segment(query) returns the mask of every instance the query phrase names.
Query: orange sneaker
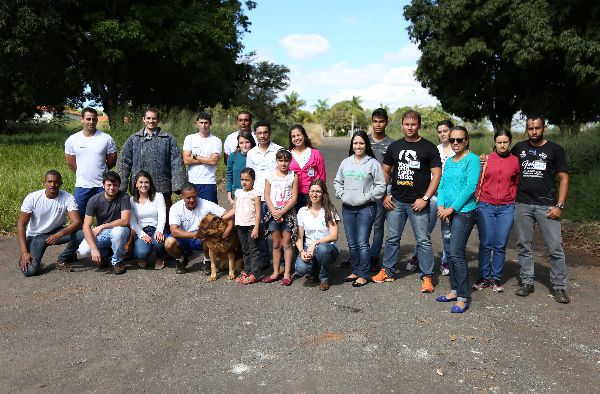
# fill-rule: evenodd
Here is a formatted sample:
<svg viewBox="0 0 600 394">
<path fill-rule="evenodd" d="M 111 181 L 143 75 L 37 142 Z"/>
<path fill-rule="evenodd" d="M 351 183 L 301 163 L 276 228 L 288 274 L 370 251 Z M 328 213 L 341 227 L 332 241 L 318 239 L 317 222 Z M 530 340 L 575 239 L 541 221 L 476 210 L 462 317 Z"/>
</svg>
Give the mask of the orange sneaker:
<svg viewBox="0 0 600 394">
<path fill-rule="evenodd" d="M 378 283 L 388 282 L 392 282 L 395 281 L 395 277 L 390 276 L 386 273 L 385 269 L 381 269 L 378 274 L 372 277 L 371 278 L 372 281 Z"/>
<path fill-rule="evenodd" d="M 431 277 L 427 276 L 424 276 L 422 281 L 421 292 L 424 293 L 432 293 L 434 292 L 434 288 Z"/>
</svg>

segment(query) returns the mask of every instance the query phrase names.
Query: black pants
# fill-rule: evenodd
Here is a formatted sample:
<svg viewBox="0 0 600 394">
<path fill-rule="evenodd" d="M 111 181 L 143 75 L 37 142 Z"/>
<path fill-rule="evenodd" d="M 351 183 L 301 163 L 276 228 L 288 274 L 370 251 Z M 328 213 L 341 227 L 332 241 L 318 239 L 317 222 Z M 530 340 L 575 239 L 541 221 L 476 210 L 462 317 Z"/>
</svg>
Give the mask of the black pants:
<svg viewBox="0 0 600 394">
<path fill-rule="evenodd" d="M 251 236 L 254 226 L 236 226 L 239 238 L 242 248 L 244 267 L 244 271 L 249 274 L 256 276 L 258 276 L 260 271 L 261 265 L 259 245 L 260 243 L 260 237 L 254 240 Z"/>
</svg>

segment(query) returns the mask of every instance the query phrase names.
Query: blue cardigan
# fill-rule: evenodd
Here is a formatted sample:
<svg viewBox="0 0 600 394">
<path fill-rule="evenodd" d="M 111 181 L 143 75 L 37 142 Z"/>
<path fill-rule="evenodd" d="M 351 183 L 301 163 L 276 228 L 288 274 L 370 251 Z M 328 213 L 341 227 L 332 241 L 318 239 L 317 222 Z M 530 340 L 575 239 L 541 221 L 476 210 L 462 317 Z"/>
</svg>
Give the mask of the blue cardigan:
<svg viewBox="0 0 600 394">
<path fill-rule="evenodd" d="M 475 192 L 478 184 L 481 168 L 479 157 L 473 153 L 471 151 L 459 161 L 455 162 L 452 157 L 446 161 L 440 184 L 438 188 L 438 206 L 451 207 L 457 212 L 469 212 L 476 209 Z"/>
<path fill-rule="evenodd" d="M 239 151 L 235 151 L 229 156 L 227 161 L 226 176 L 226 191 L 231 193 L 232 199 L 235 194 L 235 190 L 241 189 L 240 173 L 246 166 L 246 156 Z"/>
</svg>

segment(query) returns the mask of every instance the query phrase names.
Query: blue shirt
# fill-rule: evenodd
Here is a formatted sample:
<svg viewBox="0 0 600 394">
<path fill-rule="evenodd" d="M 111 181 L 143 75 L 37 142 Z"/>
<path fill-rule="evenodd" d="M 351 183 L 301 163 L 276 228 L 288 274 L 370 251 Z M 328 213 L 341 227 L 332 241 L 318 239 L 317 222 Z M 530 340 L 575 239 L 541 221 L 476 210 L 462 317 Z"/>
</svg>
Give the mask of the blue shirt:
<svg viewBox="0 0 600 394">
<path fill-rule="evenodd" d="M 479 179 L 481 168 L 479 157 L 471 152 L 457 162 L 451 157 L 446 161 L 440 184 L 438 188 L 438 206 L 451 207 L 457 212 L 469 212 L 476 209 L 475 193 Z"/>
</svg>

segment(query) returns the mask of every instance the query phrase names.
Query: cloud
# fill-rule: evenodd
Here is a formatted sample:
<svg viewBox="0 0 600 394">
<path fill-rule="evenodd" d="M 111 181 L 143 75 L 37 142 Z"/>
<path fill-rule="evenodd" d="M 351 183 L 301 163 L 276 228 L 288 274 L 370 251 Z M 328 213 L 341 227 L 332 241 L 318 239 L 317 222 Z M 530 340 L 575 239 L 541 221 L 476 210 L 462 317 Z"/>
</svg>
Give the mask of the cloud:
<svg viewBox="0 0 600 394">
<path fill-rule="evenodd" d="M 294 59 L 303 60 L 310 59 L 321 54 L 328 52 L 331 46 L 327 39 L 317 34 L 293 34 L 284 37 L 280 40 L 280 44 L 285 48 L 289 56 Z"/>
<path fill-rule="evenodd" d="M 399 62 L 403 61 L 412 63 L 420 58 L 421 52 L 416 45 L 412 43 L 408 45 L 395 52 L 385 52 L 383 56 L 385 61 L 394 62 Z"/>
<path fill-rule="evenodd" d="M 358 67 L 353 67 L 346 63 L 338 63 L 326 69 L 308 72 L 301 67 L 292 67 L 290 74 L 290 91 L 295 89 L 307 103 L 310 109 L 317 99 L 329 99 L 330 104 L 350 99 L 354 96 L 360 96 L 364 108 L 376 108 L 381 104 L 388 105 L 392 108 L 417 105 L 430 106 L 438 103 L 437 99 L 431 96 L 427 92 L 414 77 L 416 65 L 396 67 L 381 63 L 373 63 Z M 312 97 L 302 96 L 309 93 Z"/>
</svg>

